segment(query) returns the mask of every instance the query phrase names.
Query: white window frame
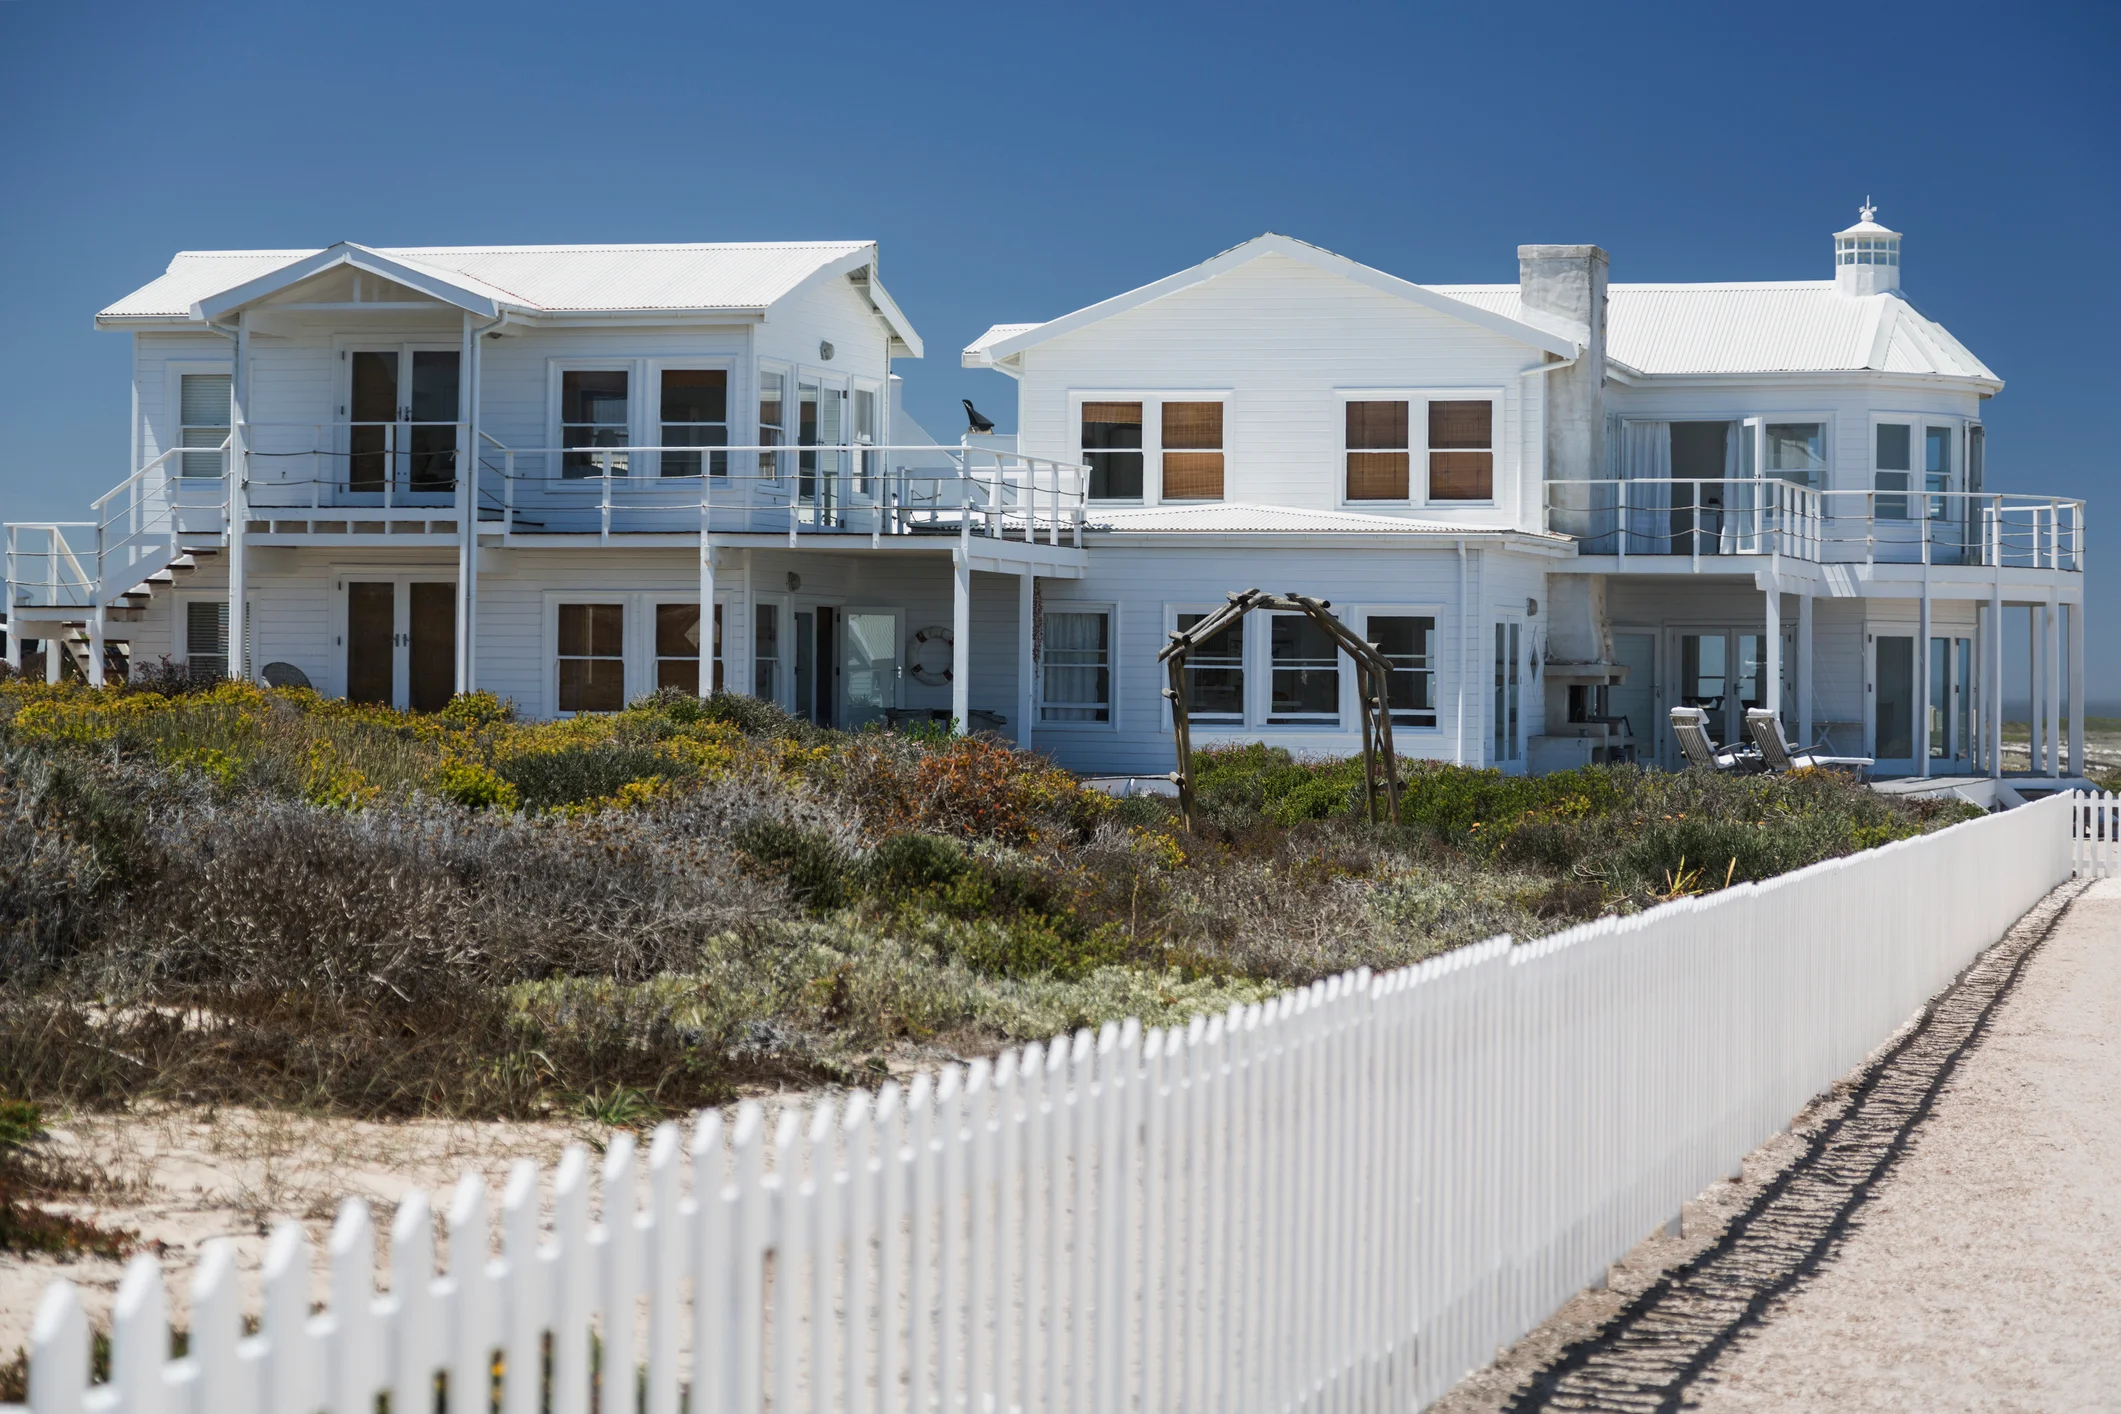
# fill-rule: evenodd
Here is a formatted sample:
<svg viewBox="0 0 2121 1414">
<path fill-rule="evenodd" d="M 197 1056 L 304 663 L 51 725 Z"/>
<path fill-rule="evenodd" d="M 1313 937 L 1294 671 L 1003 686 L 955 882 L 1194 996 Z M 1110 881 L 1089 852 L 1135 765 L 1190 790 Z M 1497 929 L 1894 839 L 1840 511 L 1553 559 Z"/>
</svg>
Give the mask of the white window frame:
<svg viewBox="0 0 2121 1414">
<path fill-rule="evenodd" d="M 795 409 L 799 367 L 789 361 L 771 358 L 759 358 L 754 363 L 751 393 L 744 418 L 751 428 L 754 445 L 765 446 L 764 427 L 759 415 L 766 375 L 779 375 L 781 382 L 781 421 L 776 431 L 780 441 L 774 445 L 784 448 L 793 447 L 796 434 L 796 423 L 791 414 Z M 751 471 L 753 475 L 775 479 L 794 475 L 796 463 L 785 453 L 759 453 Z"/>
<path fill-rule="evenodd" d="M 547 447 L 554 449 L 547 490 L 573 491 L 590 496 L 598 495 L 599 477 L 567 478 L 565 474 L 563 443 L 563 377 L 567 372 L 595 371 L 621 371 L 628 375 L 626 435 L 630 449 L 655 443 L 643 441 L 644 387 L 649 380 L 647 360 L 631 358 L 574 358 L 552 357 L 547 359 Z M 637 451 L 629 453 L 626 475 L 614 480 L 632 480 L 640 474 Z"/>
<path fill-rule="evenodd" d="M 1394 734 L 1417 733 L 1426 736 L 1441 736 L 1445 730 L 1445 680 L 1442 671 L 1449 614 L 1441 604 L 1358 604 L 1349 611 L 1354 622 L 1360 625 L 1358 634 L 1366 644 L 1375 642 L 1370 630 L 1371 617 L 1426 617 L 1435 620 L 1431 673 L 1437 705 L 1434 709 L 1435 723 L 1429 726 L 1400 722 L 1395 718 L 1392 724 Z M 1350 700 L 1350 710 L 1359 709 L 1359 703 Z M 1357 694 L 1351 691 L 1348 695 L 1351 699 Z M 1359 692 L 1360 682 L 1354 688 Z"/>
<path fill-rule="evenodd" d="M 226 592 L 197 591 L 188 593 L 180 592 L 172 599 L 171 659 L 190 671 L 192 665 L 189 632 L 190 604 L 207 603 L 226 608 L 229 600 Z M 224 657 L 224 675 L 226 666 L 233 663 L 238 652 L 232 640 Z M 38 640 L 45 651 L 49 651 L 50 640 Z M 249 629 L 249 617 L 246 613 L 246 629 Z"/>
<path fill-rule="evenodd" d="M 1287 617 L 1309 618 L 1307 614 L 1290 611 L 1258 609 L 1247 615 L 1247 619 L 1261 619 L 1262 625 L 1256 634 L 1258 657 L 1263 670 L 1259 675 L 1260 689 L 1255 720 L 1259 726 L 1272 731 L 1306 733 L 1339 733 L 1346 730 L 1351 707 L 1352 661 L 1336 641 L 1333 646 L 1332 659 L 1336 675 L 1335 712 L 1331 720 L 1275 721 L 1273 707 L 1273 675 L 1276 669 L 1272 646 L 1272 626 L 1276 619 Z M 1328 612 L 1345 625 L 1345 614 L 1334 608 Z M 1248 689 L 1252 678 L 1248 661 Z"/>
<path fill-rule="evenodd" d="M 1335 508 L 1357 512 L 1376 507 L 1484 510 L 1502 507 L 1518 461 L 1508 434 L 1512 391 L 1497 385 L 1464 387 L 1348 387 L 1334 388 Z M 1490 498 L 1483 500 L 1433 498 L 1429 485 L 1428 404 L 1437 401 L 1487 401 L 1492 404 L 1490 453 L 1492 461 Z M 1409 496 L 1405 499 L 1350 499 L 1347 494 L 1347 459 L 1346 404 L 1357 401 L 1403 401 L 1408 403 Z"/>
<path fill-rule="evenodd" d="M 643 400 L 646 404 L 643 420 L 652 439 L 644 445 L 663 446 L 662 375 L 667 371 L 719 371 L 725 374 L 725 416 L 723 425 L 726 443 L 733 444 L 738 441 L 738 421 L 736 414 L 740 392 L 736 358 L 727 355 L 647 359 Z M 662 476 L 661 456 L 654 454 L 654 479 Z M 703 469 L 711 466 L 711 461 L 703 456 Z M 629 406 L 635 401 L 630 394 Z"/>
<path fill-rule="evenodd" d="M 205 476 L 187 478 L 184 474 L 182 390 L 182 378 L 187 375 L 225 376 L 231 378 L 231 419 L 233 414 L 233 360 L 184 360 L 165 363 L 166 395 L 163 435 L 158 441 L 156 456 L 176 448 L 175 467 L 168 479 L 180 483 L 185 481 L 208 482 L 218 478 Z M 226 456 L 224 452 L 222 474 L 226 475 Z"/>
<path fill-rule="evenodd" d="M 1034 730 L 1042 734 L 1049 731 L 1112 733 L 1118 731 L 1120 716 L 1120 608 L 1115 602 L 1080 601 L 1049 596 L 1043 599 L 1043 613 L 1102 613 L 1107 620 L 1107 720 L 1102 722 L 1083 720 L 1048 720 L 1043 716 L 1046 705 L 1044 689 L 1046 665 L 1043 653 L 1034 667 Z M 1043 642 L 1043 623 L 1038 629 Z"/>
<path fill-rule="evenodd" d="M 1164 504 L 1203 505 L 1220 503 L 1196 497 L 1171 500 L 1163 495 L 1161 404 L 1165 402 L 1219 402 L 1223 404 L 1224 501 L 1228 501 L 1235 454 L 1232 411 L 1237 390 L 1227 387 L 1189 389 L 1163 386 L 1151 388 L 1070 388 L 1067 392 L 1068 419 L 1067 444 L 1080 464 L 1088 465 L 1082 442 L 1082 409 L 1086 402 L 1138 402 L 1143 406 L 1142 495 L 1138 498 L 1099 498 L 1093 504 L 1110 507 L 1153 506 Z"/>
<path fill-rule="evenodd" d="M 867 438 L 870 444 L 880 446 L 888 445 L 888 385 L 884 380 L 860 375 L 851 375 L 848 379 L 848 441 L 857 443 L 862 437 L 857 431 L 857 398 L 867 392 L 873 400 L 875 426 Z M 853 470 L 850 490 L 853 494 L 872 499 L 878 494 L 885 469 L 883 454 L 862 454 Z"/>
</svg>

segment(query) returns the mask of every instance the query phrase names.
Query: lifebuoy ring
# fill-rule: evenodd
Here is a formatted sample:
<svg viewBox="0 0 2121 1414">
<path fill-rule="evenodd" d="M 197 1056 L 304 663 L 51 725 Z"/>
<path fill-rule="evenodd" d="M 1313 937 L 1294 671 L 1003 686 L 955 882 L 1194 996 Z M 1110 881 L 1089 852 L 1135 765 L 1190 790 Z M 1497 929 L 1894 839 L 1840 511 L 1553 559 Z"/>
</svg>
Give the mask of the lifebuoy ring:
<svg viewBox="0 0 2121 1414">
<path fill-rule="evenodd" d="M 951 683 L 953 679 L 951 660 L 954 656 L 954 635 L 948 627 L 931 625 L 920 629 L 909 639 L 909 671 L 916 681 L 928 686 L 939 686 Z M 929 660 L 929 644 L 941 644 L 947 651 L 941 666 L 934 666 Z"/>
</svg>

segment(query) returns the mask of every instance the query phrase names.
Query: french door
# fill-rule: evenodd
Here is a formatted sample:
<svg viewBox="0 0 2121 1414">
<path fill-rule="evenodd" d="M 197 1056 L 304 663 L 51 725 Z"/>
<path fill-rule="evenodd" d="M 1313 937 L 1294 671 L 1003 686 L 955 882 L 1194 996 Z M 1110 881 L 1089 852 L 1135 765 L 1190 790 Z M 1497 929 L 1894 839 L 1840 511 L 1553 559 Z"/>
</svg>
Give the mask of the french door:
<svg viewBox="0 0 2121 1414">
<path fill-rule="evenodd" d="M 455 582 L 403 579 L 348 580 L 345 585 L 345 695 L 350 701 L 390 706 L 404 711 L 431 712 L 446 706 L 453 694 L 455 678 Z"/>
<path fill-rule="evenodd" d="M 900 656 L 899 612 L 895 610 L 845 610 L 841 616 L 841 687 L 843 703 L 841 726 L 849 730 L 885 718 L 887 711 L 899 706 Z"/>
<path fill-rule="evenodd" d="M 1707 731 L 1721 745 L 1745 741 L 1745 710 L 1765 706 L 1764 645 L 1763 634 L 1730 628 L 1673 631 L 1668 643 L 1668 661 L 1676 666 L 1672 688 L 1672 705 L 1701 708 L 1707 715 Z M 1671 759 L 1670 726 L 1659 724 L 1659 757 Z"/>
<path fill-rule="evenodd" d="M 460 351 L 454 348 L 398 344 L 346 349 L 347 395 L 342 405 L 347 422 L 347 453 L 341 490 L 354 496 L 416 493 L 429 496 L 454 490 L 460 415 Z"/>
</svg>

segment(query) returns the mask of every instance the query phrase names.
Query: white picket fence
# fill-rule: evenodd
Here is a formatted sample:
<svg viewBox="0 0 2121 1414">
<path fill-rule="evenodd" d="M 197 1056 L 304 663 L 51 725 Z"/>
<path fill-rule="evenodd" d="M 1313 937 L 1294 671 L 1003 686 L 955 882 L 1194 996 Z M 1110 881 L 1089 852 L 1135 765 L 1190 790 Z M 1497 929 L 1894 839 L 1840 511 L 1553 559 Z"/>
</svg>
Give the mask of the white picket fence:
<svg viewBox="0 0 2121 1414">
<path fill-rule="evenodd" d="M 2081 877 L 2114 877 L 2121 874 L 2121 796 L 2114 793 L 2096 793 L 2076 792 L 2074 799 L 2073 833 L 2075 844 L 2075 872 Z"/>
<path fill-rule="evenodd" d="M 616 1136 L 594 1183 L 585 1151 L 570 1149 L 553 1177 L 549 1234 L 534 1166 L 517 1164 L 502 1193 L 496 1257 L 484 1183 L 467 1175 L 448 1204 L 449 1271 L 437 1275 L 432 1211 L 418 1195 L 399 1206 L 390 1236 L 388 1295 L 374 1291 L 375 1236 L 365 1205 L 347 1201 L 329 1240 L 329 1303 L 313 1315 L 311 1250 L 291 1222 L 271 1236 L 257 1333 L 246 1336 L 231 1249 L 210 1243 L 196 1275 L 187 1356 L 171 1361 L 161 1273 L 150 1256 L 128 1268 L 113 1312 L 111 1380 L 90 1390 L 87 1323 L 72 1286 L 54 1283 L 35 1317 L 29 1408 L 36 1414 L 373 1414 L 384 1391 L 394 1414 L 835 1411 L 866 1413 L 1417 1410 L 1546 1316 L 1880 1044 L 2074 867 L 2114 869 L 2115 802 L 2058 798 L 1801 871 L 1515 946 L 1501 938 L 1387 975 L 1355 973 L 1168 1031 L 1113 1025 L 788 1112 L 769 1136 L 759 1107 L 655 1131 L 642 1185 L 631 1138 Z"/>
</svg>

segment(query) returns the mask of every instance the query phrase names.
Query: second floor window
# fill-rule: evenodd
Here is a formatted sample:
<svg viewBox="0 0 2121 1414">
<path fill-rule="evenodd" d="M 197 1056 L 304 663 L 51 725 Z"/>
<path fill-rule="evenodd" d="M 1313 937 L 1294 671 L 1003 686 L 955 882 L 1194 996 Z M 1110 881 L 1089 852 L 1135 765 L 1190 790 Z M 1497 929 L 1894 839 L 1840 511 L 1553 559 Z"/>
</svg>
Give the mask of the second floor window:
<svg viewBox="0 0 2121 1414">
<path fill-rule="evenodd" d="M 622 370 L 569 370 L 562 373 L 561 445 L 565 449 L 562 459 L 562 478 L 577 479 L 605 475 L 626 476 L 627 460 L 624 452 L 598 456 L 585 448 L 622 448 L 628 444 L 628 373 Z"/>
<path fill-rule="evenodd" d="M 1876 427 L 1875 487 L 1875 516 L 1880 519 L 1906 520 L 1910 518 L 1909 490 L 1912 471 L 1912 428 L 1909 424 L 1881 423 Z"/>
<path fill-rule="evenodd" d="M 1189 402 L 1167 401 L 1161 404 L 1162 497 L 1174 500 L 1221 500 L 1224 494 L 1224 405 L 1218 401 Z"/>
<path fill-rule="evenodd" d="M 1144 482 L 1143 423 L 1143 403 L 1138 402 L 1085 402 L 1081 409 L 1081 449 L 1091 472 L 1088 494 L 1091 499 L 1141 500 Z"/>
<path fill-rule="evenodd" d="M 1818 423 L 1788 424 L 1768 423 L 1764 430 L 1767 457 L 1766 476 L 1814 489 L 1822 488 L 1825 465 L 1823 425 Z"/>
<path fill-rule="evenodd" d="M 661 373 L 661 444 L 667 448 L 693 447 L 708 448 L 728 445 L 727 374 L 724 370 L 666 369 Z M 727 452 L 665 451 L 660 462 L 663 476 L 701 476 L 703 467 L 714 476 L 727 475 Z"/>
<path fill-rule="evenodd" d="M 786 444 L 785 375 L 779 372 L 762 370 L 759 376 L 758 444 L 763 447 L 776 447 Z M 769 477 L 780 476 L 780 459 L 778 454 L 761 454 L 760 474 Z"/>
<path fill-rule="evenodd" d="M 1488 501 L 1493 499 L 1493 402 L 1486 400 L 1433 401 L 1428 404 L 1429 446 L 1429 501 Z"/>
<path fill-rule="evenodd" d="M 183 374 L 180 383 L 181 445 L 186 448 L 203 448 L 209 450 L 185 452 L 181 458 L 181 474 L 186 477 L 219 477 L 224 471 L 225 455 L 217 449 L 229 438 L 232 401 L 232 377 L 227 374 Z"/>
<path fill-rule="evenodd" d="M 1351 401 L 1346 404 L 1346 500 L 1408 500 L 1410 475 L 1409 404 L 1405 401 Z"/>
<path fill-rule="evenodd" d="M 1952 456 L 1951 451 L 1951 428 L 1932 426 L 1925 429 L 1925 490 L 1931 493 L 1944 493 L 1951 489 Z M 1942 494 L 1931 494 L 1927 500 L 1926 515 L 1931 519 L 1945 519 L 1948 514 L 1948 498 Z"/>
</svg>

